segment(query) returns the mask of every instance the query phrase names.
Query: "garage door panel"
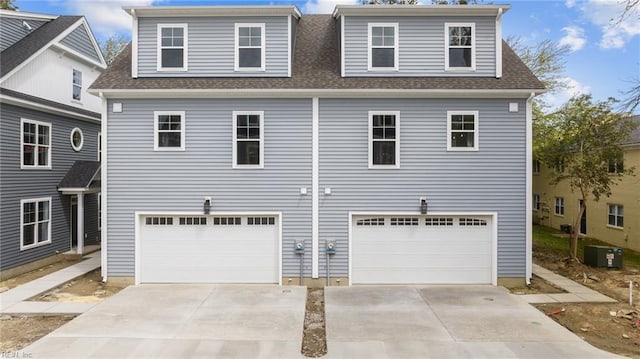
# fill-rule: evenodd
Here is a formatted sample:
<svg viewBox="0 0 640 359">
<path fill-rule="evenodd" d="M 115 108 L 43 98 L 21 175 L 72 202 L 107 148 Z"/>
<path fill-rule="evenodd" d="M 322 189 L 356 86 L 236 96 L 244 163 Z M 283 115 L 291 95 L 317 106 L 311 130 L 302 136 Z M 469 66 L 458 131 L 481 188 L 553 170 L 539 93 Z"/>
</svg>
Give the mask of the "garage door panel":
<svg viewBox="0 0 640 359">
<path fill-rule="evenodd" d="M 491 283 L 492 247 L 493 234 L 490 216 L 450 216 L 438 219 L 423 216 L 400 219 L 385 215 L 375 216 L 375 225 L 361 225 L 372 221 L 371 217 L 357 216 L 353 218 L 352 243 L 352 271 L 351 278 L 353 284 L 381 284 L 454 283 L 458 284 L 479 283 Z M 413 223 L 409 226 L 390 225 L 394 223 Z M 442 222 L 446 225 L 436 225 Z"/>
</svg>

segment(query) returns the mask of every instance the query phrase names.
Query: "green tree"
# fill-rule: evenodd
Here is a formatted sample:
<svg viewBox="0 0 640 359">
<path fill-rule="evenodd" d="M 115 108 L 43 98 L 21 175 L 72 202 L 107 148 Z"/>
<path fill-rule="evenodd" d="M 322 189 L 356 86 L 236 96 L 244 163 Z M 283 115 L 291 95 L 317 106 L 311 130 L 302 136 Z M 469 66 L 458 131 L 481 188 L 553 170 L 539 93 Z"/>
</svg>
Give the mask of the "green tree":
<svg viewBox="0 0 640 359">
<path fill-rule="evenodd" d="M 633 174 L 635 168 L 623 168 L 621 162 L 623 151 L 620 145 L 635 127 L 635 123 L 628 118 L 612 110 L 615 99 L 593 103 L 591 95 L 581 95 L 571 99 L 557 111 L 548 115 L 541 119 L 537 134 L 539 147 L 537 157 L 552 170 L 551 184 L 567 181 L 572 191 L 576 192 L 582 201 L 578 212 L 574 218 L 572 226 L 573 230 L 570 236 L 570 257 L 577 261 L 578 226 L 589 200 L 599 201 L 602 196 L 610 196 L 611 188 L 619 182 L 623 176 Z M 609 173 L 609 165 L 617 166 L 617 174 L 613 175 Z"/>
<path fill-rule="evenodd" d="M 622 111 L 627 111 L 633 113 L 640 105 L 640 78 L 635 78 L 637 79 L 631 81 L 632 87 L 628 90 L 623 93 L 624 98 L 621 107 Z"/>
<path fill-rule="evenodd" d="M 121 35 L 113 35 L 101 44 L 100 48 L 102 52 L 104 58 L 107 64 L 111 64 L 117 56 L 128 44 L 128 39 Z"/>
<path fill-rule="evenodd" d="M 18 6 L 17 6 L 13 4 L 15 0 L 0 0 L 0 9 L 7 10 L 14 10 L 14 11 L 19 9 Z"/>
</svg>

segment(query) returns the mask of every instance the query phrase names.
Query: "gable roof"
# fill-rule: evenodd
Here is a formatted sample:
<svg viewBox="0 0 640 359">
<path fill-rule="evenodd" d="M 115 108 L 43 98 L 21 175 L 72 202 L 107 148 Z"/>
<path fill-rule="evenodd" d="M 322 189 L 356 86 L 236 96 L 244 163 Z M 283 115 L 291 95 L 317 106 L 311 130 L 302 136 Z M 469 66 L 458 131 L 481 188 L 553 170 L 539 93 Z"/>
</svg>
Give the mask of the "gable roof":
<svg viewBox="0 0 640 359">
<path fill-rule="evenodd" d="M 403 90 L 411 91 L 422 90 L 475 90 L 479 92 L 489 90 L 531 90 L 539 93 L 544 91 L 544 86 L 506 43 L 503 42 L 503 78 L 484 77 L 342 77 L 340 73 L 340 57 L 336 23 L 332 15 L 305 15 L 298 21 L 291 77 L 272 78 L 258 77 L 247 78 L 219 77 L 153 78 L 131 78 L 131 44 L 123 51 L 109 67 L 90 87 L 90 93 L 104 93 L 142 90 L 141 95 L 157 94 L 164 90 L 167 96 L 171 96 L 171 91 L 176 89 L 208 91 L 219 91 L 226 94 L 248 90 L 279 90 L 294 93 L 300 90 Z"/>
</svg>

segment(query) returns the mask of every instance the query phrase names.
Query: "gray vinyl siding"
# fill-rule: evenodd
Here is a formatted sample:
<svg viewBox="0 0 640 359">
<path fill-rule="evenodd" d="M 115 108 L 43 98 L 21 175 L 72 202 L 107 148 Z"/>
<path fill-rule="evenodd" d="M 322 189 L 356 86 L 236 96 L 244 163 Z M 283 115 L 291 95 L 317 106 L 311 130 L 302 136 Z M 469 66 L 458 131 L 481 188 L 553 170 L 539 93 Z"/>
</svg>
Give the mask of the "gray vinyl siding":
<svg viewBox="0 0 640 359">
<path fill-rule="evenodd" d="M 3 51 L 17 42 L 44 24 L 48 22 L 43 20 L 35 20 L 20 18 L 12 18 L 2 17 L 0 20 L 0 51 Z M 27 22 L 32 29 L 33 30 L 29 31 L 23 26 L 23 21 Z"/>
<path fill-rule="evenodd" d="M 337 240 L 337 252 L 331 262 L 332 277 L 348 276 L 348 215 L 350 211 L 381 212 L 406 211 L 419 213 L 419 197 L 427 197 L 428 212 L 498 212 L 498 277 L 525 277 L 525 195 L 525 150 L 525 100 L 415 99 L 320 99 L 320 123 L 319 184 L 320 190 L 319 235 L 321 252 L 320 261 L 320 273 L 324 277 L 325 269 L 324 243 L 327 238 Z M 400 111 L 400 169 L 368 169 L 368 110 Z M 470 110 L 479 111 L 479 152 L 447 152 L 447 111 Z M 516 113 L 508 113 L 509 102 L 518 102 L 520 111 Z M 324 195 L 324 188 L 331 188 L 331 195 Z M 390 252 L 394 242 L 390 239 Z"/>
<path fill-rule="evenodd" d="M 162 212 L 189 211 L 202 212 L 204 196 L 212 196 L 212 212 L 239 211 L 273 211 L 282 212 L 283 275 L 297 277 L 299 273 L 299 260 L 293 252 L 294 240 L 302 239 L 311 244 L 311 195 L 300 195 L 300 187 L 311 188 L 311 99 L 268 100 L 264 99 L 231 99 L 153 100 L 115 99 L 109 101 L 108 140 L 107 206 L 108 220 L 108 276 L 134 276 L 135 258 L 135 211 Z M 264 111 L 264 169 L 232 169 L 232 111 Z M 153 131 L 154 111 L 186 111 L 185 152 L 153 152 L 154 135 Z M 305 254 L 305 275 L 311 276 L 311 250 Z M 121 113 L 112 113 L 112 102 L 120 102 L 124 105 Z"/>
<path fill-rule="evenodd" d="M 360 17 L 346 16 L 345 21 L 345 76 L 491 76 L 495 76 L 495 17 L 482 17 L 476 18 L 460 17 Z M 475 23 L 476 37 L 476 70 L 472 72 L 468 71 L 445 71 L 445 24 L 450 22 Z M 399 71 L 368 71 L 368 23 L 398 23 L 399 41 Z"/>
<path fill-rule="evenodd" d="M 94 46 L 84 26 L 80 25 L 68 35 L 60 41 L 61 43 L 82 54 L 100 63 L 100 58 L 96 51 Z"/>
<path fill-rule="evenodd" d="M 140 77 L 230 77 L 286 77 L 288 73 L 288 58 L 287 54 L 289 45 L 288 28 L 289 16 L 280 16 L 278 17 L 208 17 L 186 18 L 139 18 L 138 25 L 138 73 Z M 184 24 L 188 24 L 188 72 L 157 71 L 157 24 Z M 235 23 L 264 23 L 266 36 L 265 51 L 265 71 L 234 71 L 235 49 Z"/>
<path fill-rule="evenodd" d="M 5 104 L 0 104 L 0 261 L 2 270 L 10 268 L 53 255 L 58 251 L 63 252 L 70 250 L 70 196 L 60 194 L 56 187 L 76 160 L 97 160 L 97 134 L 99 130 L 99 124 L 86 122 Z M 20 200 L 50 196 L 52 201 L 51 224 L 51 244 L 20 251 Z M 20 169 L 20 124 L 21 118 L 50 123 L 51 127 L 52 169 Z M 70 142 L 70 131 L 78 126 L 84 133 L 84 145 L 80 152 L 73 151 Z M 92 210 L 97 217 L 97 209 L 94 196 L 87 196 L 85 218 L 93 217 Z M 89 239 L 97 236 L 97 225 L 95 221 L 85 223 L 85 230 Z"/>
</svg>

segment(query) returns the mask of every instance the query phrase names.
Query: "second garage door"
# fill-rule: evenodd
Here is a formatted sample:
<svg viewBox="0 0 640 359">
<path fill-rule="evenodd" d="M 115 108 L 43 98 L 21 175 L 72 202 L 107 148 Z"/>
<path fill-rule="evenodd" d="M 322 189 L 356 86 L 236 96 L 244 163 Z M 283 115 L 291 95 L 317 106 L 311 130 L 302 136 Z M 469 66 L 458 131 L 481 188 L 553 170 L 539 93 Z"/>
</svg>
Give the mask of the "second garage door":
<svg viewBox="0 0 640 359">
<path fill-rule="evenodd" d="M 368 216 L 353 216 L 351 246 L 352 265 L 351 282 L 355 284 L 492 284 L 493 230 L 493 216 Z"/>
<path fill-rule="evenodd" d="M 139 261 L 139 282 L 144 283 L 279 283 L 279 216 L 216 215 L 202 216 L 165 215 L 161 216 L 140 216 Z"/>
</svg>

